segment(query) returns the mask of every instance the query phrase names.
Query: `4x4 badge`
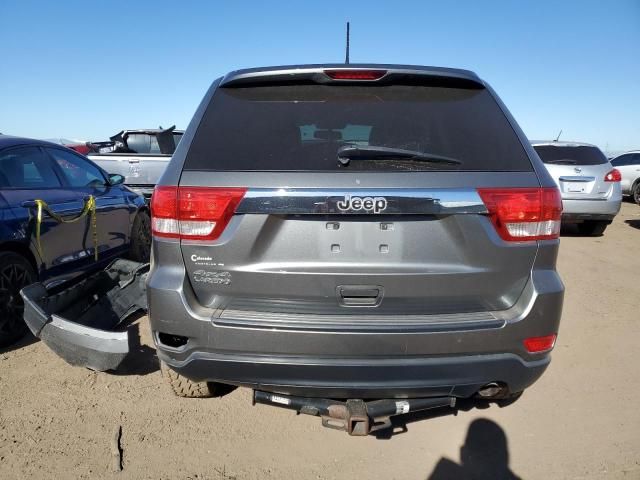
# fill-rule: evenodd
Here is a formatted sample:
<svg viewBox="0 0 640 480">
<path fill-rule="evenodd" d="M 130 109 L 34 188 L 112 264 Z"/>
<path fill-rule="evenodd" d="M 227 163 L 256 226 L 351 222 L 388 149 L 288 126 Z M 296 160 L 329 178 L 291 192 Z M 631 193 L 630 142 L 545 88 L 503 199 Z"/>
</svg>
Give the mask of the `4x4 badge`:
<svg viewBox="0 0 640 480">
<path fill-rule="evenodd" d="M 337 202 L 337 208 L 342 211 L 358 211 L 363 210 L 367 212 L 380 213 L 384 211 L 387 207 L 387 201 L 385 197 L 364 197 L 364 198 L 347 194 L 343 200 Z"/>
</svg>

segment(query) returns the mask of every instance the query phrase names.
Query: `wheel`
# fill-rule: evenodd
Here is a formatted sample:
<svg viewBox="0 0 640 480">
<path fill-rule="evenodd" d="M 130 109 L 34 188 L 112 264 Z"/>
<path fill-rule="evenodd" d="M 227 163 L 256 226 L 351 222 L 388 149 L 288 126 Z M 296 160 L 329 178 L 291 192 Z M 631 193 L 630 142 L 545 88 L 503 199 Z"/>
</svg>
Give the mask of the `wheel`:
<svg viewBox="0 0 640 480">
<path fill-rule="evenodd" d="M 610 222 L 604 221 L 597 221 L 592 220 L 586 221 L 577 225 L 578 230 L 581 235 L 595 236 L 599 236 L 603 234 L 607 227 Z"/>
<path fill-rule="evenodd" d="M 149 214 L 145 211 L 140 211 L 134 219 L 131 235 L 130 256 L 132 260 L 144 263 L 148 263 L 150 258 L 151 242 L 151 223 Z"/>
<path fill-rule="evenodd" d="M 23 319 L 24 304 L 19 292 L 24 287 L 36 281 L 36 274 L 29 261 L 19 254 L 11 252 L 2 252 L 0 256 L 0 347 L 10 345 L 25 335 L 28 329 Z"/>
<path fill-rule="evenodd" d="M 170 386 L 175 395 L 182 397 L 193 398 L 207 398 L 215 396 L 217 393 L 217 384 L 210 382 L 195 382 L 190 380 L 174 371 L 162 361 L 160 363 L 162 375 Z"/>
<path fill-rule="evenodd" d="M 640 205 L 640 181 L 639 181 L 633 186 L 632 193 L 633 199 L 636 204 Z"/>
</svg>

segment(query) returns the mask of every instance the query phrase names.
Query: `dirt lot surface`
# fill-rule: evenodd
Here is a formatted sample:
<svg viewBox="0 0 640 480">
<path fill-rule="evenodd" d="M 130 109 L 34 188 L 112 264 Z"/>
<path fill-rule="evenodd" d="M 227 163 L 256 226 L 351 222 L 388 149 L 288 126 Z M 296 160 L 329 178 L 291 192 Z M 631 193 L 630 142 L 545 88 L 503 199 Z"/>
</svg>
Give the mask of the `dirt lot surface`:
<svg viewBox="0 0 640 480">
<path fill-rule="evenodd" d="M 396 426 L 394 433 L 358 438 L 321 427 L 319 419 L 265 406 L 251 406 L 249 389 L 238 389 L 219 399 L 196 400 L 175 398 L 162 381 L 144 317 L 137 323 L 143 344 L 121 374 L 97 373 L 69 366 L 32 337 L 0 353 L 0 479 L 27 478 L 88 478 L 307 479 L 353 478 L 418 479 L 473 478 L 511 478 L 510 474 L 529 479 L 590 478 L 640 478 L 640 363 L 638 359 L 640 330 L 640 207 L 624 202 L 621 213 L 601 238 L 585 238 L 566 233 L 562 237 L 559 268 L 567 288 L 562 326 L 551 366 L 543 378 L 511 406 L 480 408 L 465 404 L 456 412 L 449 410 L 409 418 Z M 114 474 L 111 444 L 115 429 L 121 428 L 122 471 Z"/>
</svg>

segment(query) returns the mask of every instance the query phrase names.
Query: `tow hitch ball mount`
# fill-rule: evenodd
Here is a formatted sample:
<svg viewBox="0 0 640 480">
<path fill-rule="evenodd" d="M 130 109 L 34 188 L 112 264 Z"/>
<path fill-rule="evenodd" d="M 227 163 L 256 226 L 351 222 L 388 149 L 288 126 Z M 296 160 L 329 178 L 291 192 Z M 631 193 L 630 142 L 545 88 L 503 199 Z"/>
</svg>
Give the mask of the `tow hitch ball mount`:
<svg viewBox="0 0 640 480">
<path fill-rule="evenodd" d="M 294 410 L 298 413 L 320 416 L 324 427 L 342 430 L 353 436 L 363 436 L 375 431 L 392 427 L 390 417 L 407 413 L 442 407 L 455 407 L 455 397 L 443 397 L 404 399 L 390 399 L 367 401 L 356 399 L 350 399 L 343 402 L 337 400 L 291 396 L 254 390 L 253 404 L 259 403 Z"/>
</svg>

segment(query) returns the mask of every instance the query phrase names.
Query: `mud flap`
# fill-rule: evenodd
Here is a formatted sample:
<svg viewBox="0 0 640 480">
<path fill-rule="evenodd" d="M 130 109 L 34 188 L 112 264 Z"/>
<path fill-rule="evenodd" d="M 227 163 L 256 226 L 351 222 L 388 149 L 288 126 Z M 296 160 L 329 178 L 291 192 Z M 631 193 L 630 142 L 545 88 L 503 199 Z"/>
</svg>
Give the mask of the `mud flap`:
<svg viewBox="0 0 640 480">
<path fill-rule="evenodd" d="M 46 290 L 42 284 L 38 283 L 22 288 L 21 295 L 24 301 L 24 320 L 33 334 L 40 339 L 58 355 L 71 365 L 82 366 L 99 371 L 116 370 L 129 353 L 129 342 L 128 333 L 124 331 L 114 331 L 125 319 L 134 313 L 147 310 L 145 281 L 149 270 L 149 265 L 122 259 L 117 259 L 103 270 L 81 280 L 50 291 Z"/>
</svg>

